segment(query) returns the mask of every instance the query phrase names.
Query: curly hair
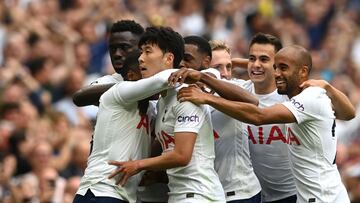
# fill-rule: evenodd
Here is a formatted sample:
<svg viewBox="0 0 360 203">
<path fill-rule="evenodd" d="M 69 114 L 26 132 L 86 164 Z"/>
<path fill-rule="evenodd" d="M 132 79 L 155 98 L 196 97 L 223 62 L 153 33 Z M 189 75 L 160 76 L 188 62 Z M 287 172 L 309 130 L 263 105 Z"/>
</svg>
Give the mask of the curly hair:
<svg viewBox="0 0 360 203">
<path fill-rule="evenodd" d="M 111 33 L 122 32 L 128 31 L 134 34 L 139 36 L 143 34 L 144 33 L 144 29 L 141 25 L 137 23 L 133 20 L 121 20 L 114 23 L 111 28 Z"/>
</svg>

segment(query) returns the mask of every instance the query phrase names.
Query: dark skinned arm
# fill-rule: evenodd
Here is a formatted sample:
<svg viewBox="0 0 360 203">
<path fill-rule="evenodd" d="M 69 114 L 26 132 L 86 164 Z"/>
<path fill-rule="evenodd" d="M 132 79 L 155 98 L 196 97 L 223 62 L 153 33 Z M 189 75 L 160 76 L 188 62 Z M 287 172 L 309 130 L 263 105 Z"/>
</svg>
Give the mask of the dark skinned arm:
<svg viewBox="0 0 360 203">
<path fill-rule="evenodd" d="M 238 86 L 229 82 L 223 80 L 219 80 L 205 73 L 190 69 L 183 68 L 178 71 L 171 74 L 169 78 L 169 85 L 175 86 L 177 82 L 181 84 L 183 83 L 192 84 L 197 82 L 201 82 L 205 84 L 213 90 L 222 97 L 229 100 L 233 101 L 237 101 L 249 103 L 256 105 L 258 105 L 258 99 L 249 92 Z"/>
<path fill-rule="evenodd" d="M 310 79 L 301 84 L 300 87 L 305 88 L 311 86 L 317 86 L 322 88 L 326 90 L 327 95 L 330 97 L 335 113 L 336 118 L 342 120 L 350 120 L 354 118 L 356 113 L 355 112 L 355 108 L 347 96 L 339 90 L 334 87 L 324 80 L 318 80 Z"/>
<path fill-rule="evenodd" d="M 196 104 L 206 104 L 210 105 L 220 111 L 240 121 L 256 125 L 272 124 L 277 123 L 289 123 L 296 122 L 296 119 L 292 113 L 285 106 L 281 104 L 277 104 L 270 107 L 264 108 L 260 108 L 253 104 L 246 103 L 242 102 L 230 101 L 220 97 L 214 95 L 208 94 L 201 92 L 198 88 L 190 87 L 186 87 L 181 89 L 178 93 L 178 100 L 181 102 L 185 101 L 189 101 Z"/>
</svg>

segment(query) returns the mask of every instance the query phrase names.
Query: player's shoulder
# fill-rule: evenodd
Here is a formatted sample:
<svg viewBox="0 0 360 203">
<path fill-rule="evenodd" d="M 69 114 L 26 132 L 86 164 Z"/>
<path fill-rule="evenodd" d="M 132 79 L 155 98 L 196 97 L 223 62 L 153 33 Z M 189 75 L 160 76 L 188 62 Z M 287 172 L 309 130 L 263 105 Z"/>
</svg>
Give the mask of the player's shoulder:
<svg viewBox="0 0 360 203">
<path fill-rule="evenodd" d="M 236 79 L 232 79 L 231 82 L 232 83 L 243 88 L 244 89 L 251 92 L 253 89 L 254 91 L 254 85 L 252 81 L 250 80 Z"/>
<path fill-rule="evenodd" d="M 326 90 L 320 87 L 308 87 L 304 89 L 300 94 L 295 96 L 296 97 L 300 97 L 308 99 L 313 99 L 328 98 L 328 96 L 326 94 Z"/>
<path fill-rule="evenodd" d="M 123 81 L 123 77 L 119 74 L 117 73 L 115 73 L 111 75 L 105 75 L 97 79 L 93 82 L 90 84 L 93 85 L 107 84 L 112 83 L 117 83 L 121 81 Z"/>
</svg>

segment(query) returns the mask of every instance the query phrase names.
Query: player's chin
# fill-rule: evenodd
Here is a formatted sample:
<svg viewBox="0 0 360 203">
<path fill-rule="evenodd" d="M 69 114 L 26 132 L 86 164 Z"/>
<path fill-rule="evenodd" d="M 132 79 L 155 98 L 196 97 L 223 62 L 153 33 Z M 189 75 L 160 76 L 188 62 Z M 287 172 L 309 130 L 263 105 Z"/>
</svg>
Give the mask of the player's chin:
<svg viewBox="0 0 360 203">
<path fill-rule="evenodd" d="M 113 65 L 115 72 L 120 74 L 121 72 L 122 65 Z"/>
<path fill-rule="evenodd" d="M 278 87 L 277 86 L 277 90 L 278 94 L 285 95 L 287 94 L 287 92 L 286 88 Z"/>
</svg>

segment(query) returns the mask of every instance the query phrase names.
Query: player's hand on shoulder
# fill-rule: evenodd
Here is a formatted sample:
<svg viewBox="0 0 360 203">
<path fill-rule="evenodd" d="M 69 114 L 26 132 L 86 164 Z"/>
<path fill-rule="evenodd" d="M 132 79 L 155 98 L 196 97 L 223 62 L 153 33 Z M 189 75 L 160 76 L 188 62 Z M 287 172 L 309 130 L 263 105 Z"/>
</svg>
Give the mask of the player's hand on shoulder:
<svg viewBox="0 0 360 203">
<path fill-rule="evenodd" d="M 304 82 L 300 85 L 300 88 L 304 89 L 311 86 L 314 87 L 319 87 L 325 89 L 329 86 L 329 83 L 327 81 L 323 80 L 320 80 L 310 79 Z"/>
<path fill-rule="evenodd" d="M 182 102 L 187 101 L 189 101 L 195 104 L 205 104 L 207 100 L 206 101 L 207 97 L 211 94 L 205 93 L 198 87 L 194 85 L 190 86 L 181 88 L 178 93 L 177 95 L 178 101 Z"/>
<path fill-rule="evenodd" d="M 183 84 L 183 83 L 192 84 L 197 82 L 201 80 L 201 72 L 191 69 L 185 68 L 181 68 L 181 69 L 171 74 L 168 80 L 169 85 L 175 87 L 176 83 Z"/>
</svg>

